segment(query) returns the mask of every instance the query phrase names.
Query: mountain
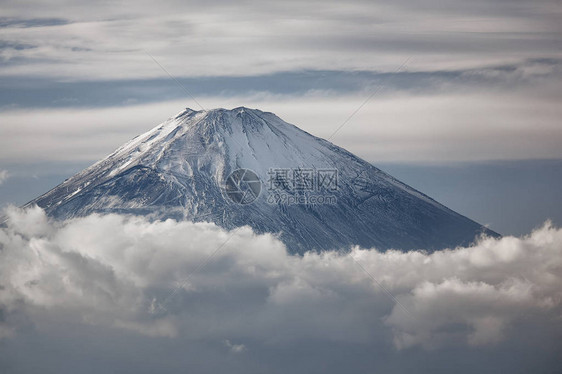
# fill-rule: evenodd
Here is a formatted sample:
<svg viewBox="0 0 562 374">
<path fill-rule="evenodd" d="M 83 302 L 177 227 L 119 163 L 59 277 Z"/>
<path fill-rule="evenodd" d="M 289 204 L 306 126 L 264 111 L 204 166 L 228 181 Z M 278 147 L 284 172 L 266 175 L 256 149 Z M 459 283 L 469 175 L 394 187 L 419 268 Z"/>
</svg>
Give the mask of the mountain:
<svg viewBox="0 0 562 374">
<path fill-rule="evenodd" d="M 230 110 L 218 109 L 207 111 L 186 110 L 125 144 L 109 156 L 67 180 L 47 193 L 29 203 L 43 207 L 50 216 L 63 219 L 97 213 L 123 213 L 147 216 L 153 219 L 167 219 L 209 221 L 228 229 L 249 224 L 257 233 L 276 232 L 292 253 L 301 253 L 310 249 L 322 250 L 345 248 L 355 245 L 369 248 L 409 250 L 419 248 L 434 250 L 468 244 L 479 234 L 498 235 L 479 224 L 451 210 L 334 144 L 314 136 L 282 120 L 272 113 L 241 107 Z"/>
</svg>

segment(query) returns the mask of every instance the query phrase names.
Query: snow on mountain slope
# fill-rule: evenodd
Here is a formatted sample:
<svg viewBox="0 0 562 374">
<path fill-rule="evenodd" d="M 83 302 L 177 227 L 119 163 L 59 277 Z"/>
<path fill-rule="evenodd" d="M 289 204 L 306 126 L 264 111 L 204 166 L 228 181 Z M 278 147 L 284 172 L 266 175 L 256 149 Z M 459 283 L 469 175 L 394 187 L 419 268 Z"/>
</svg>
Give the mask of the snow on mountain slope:
<svg viewBox="0 0 562 374">
<path fill-rule="evenodd" d="M 497 235 L 471 220 L 456 213 L 343 149 L 305 132 L 270 113 L 241 107 L 232 110 L 218 109 L 206 112 L 188 109 L 125 144 L 110 155 L 30 203 L 39 205 L 54 217 L 63 219 L 90 214 L 114 212 L 147 215 L 154 219 L 174 218 L 179 220 L 210 221 L 229 229 L 248 224 L 257 232 L 277 232 L 291 251 L 298 253 L 311 249 L 347 248 L 352 245 L 384 249 L 395 248 L 406 250 L 418 248 L 437 249 L 467 244 L 480 234 Z M 242 204 L 232 200 L 225 189 L 231 173 L 239 169 L 249 169 L 258 177 L 262 192 L 252 203 Z M 233 188 L 247 188 L 247 182 L 231 179 Z"/>
</svg>

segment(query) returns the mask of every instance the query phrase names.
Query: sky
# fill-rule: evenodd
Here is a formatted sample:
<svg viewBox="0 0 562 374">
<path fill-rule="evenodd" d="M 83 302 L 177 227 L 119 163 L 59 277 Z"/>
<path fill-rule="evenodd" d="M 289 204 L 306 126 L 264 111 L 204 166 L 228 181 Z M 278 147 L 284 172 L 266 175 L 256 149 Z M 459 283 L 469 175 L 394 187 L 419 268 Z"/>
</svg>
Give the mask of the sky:
<svg viewBox="0 0 562 374">
<path fill-rule="evenodd" d="M 274 264 L 256 251 L 226 257 L 191 289 L 184 285 L 176 309 L 155 317 L 142 308 L 170 290 L 168 282 L 181 280 L 180 263 L 193 264 L 194 258 L 180 256 L 177 264 L 168 263 L 178 248 L 149 242 L 165 254 L 151 262 L 143 251 L 116 259 L 104 250 L 104 234 L 83 227 L 122 228 L 131 234 L 106 248 L 132 248 L 139 238 L 159 230 L 188 243 L 181 231 L 195 228 L 97 217 L 55 225 L 45 222 L 40 211 L 10 211 L 20 224 L 0 230 L 0 352 L 0 371 L 37 372 L 39 367 L 61 373 L 60 359 L 74 353 L 71 364 L 88 373 L 88 362 L 135 371 L 177 372 L 188 360 L 195 372 L 216 372 L 227 366 L 235 372 L 337 372 L 350 367 L 365 373 L 377 365 L 391 373 L 419 367 L 428 372 L 448 371 L 459 364 L 485 372 L 522 372 L 531 367 L 542 373 L 557 368 L 560 305 L 559 282 L 562 199 L 558 198 L 562 177 L 562 6 L 558 0 L 523 1 L 519 0 L 321 1 L 100 1 L 94 0 L 0 1 L 0 206 L 22 205 L 105 156 L 131 138 L 148 130 L 187 107 L 195 109 L 245 106 L 271 112 L 309 132 L 345 148 L 451 208 L 507 236 L 499 241 L 480 244 L 494 253 L 491 258 L 468 259 L 467 248 L 428 260 L 429 255 L 355 254 L 365 259 L 366 268 L 381 274 L 389 288 L 416 318 L 400 316 L 401 307 L 357 269 L 349 257 L 290 259 L 273 237 L 241 238 L 238 247 L 253 246 L 279 262 Z M 399 277 L 375 267 L 395 261 L 412 265 L 411 272 L 420 276 L 400 283 Z M 192 250 L 204 251 L 221 229 L 206 226 Z M 214 313 L 180 311 L 193 297 Z M 453 300 L 438 313 L 433 298 L 442 293 Z M 312 318 L 331 307 L 334 312 L 323 319 Z M 241 323 L 229 327 L 229 309 Z M 247 275 L 244 265 L 251 264 L 259 273 Z M 444 267 L 427 270 L 432 260 Z M 221 296 L 211 300 L 200 289 Z M 160 353 L 153 363 L 147 357 L 155 351 Z M 88 239 L 82 249 L 75 238 Z M 551 218 L 554 228 L 542 227 Z M 64 328 L 69 320 L 76 329 Z M 323 266 L 339 275 L 330 276 Z"/>
</svg>

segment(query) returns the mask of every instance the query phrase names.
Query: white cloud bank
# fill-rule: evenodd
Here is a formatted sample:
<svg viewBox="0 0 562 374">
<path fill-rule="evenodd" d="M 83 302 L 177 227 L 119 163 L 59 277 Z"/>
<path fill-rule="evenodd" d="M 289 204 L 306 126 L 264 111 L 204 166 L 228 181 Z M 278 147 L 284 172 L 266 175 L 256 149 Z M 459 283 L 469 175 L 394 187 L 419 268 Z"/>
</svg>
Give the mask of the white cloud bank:
<svg viewBox="0 0 562 374">
<path fill-rule="evenodd" d="M 100 329 L 108 334 L 126 334 L 141 351 L 147 340 L 155 339 L 159 345 L 174 343 L 186 348 L 183 356 L 210 345 L 225 357 L 233 353 L 245 363 L 229 369 L 234 372 L 253 372 L 259 360 L 262 368 L 308 372 L 306 363 L 318 355 L 329 361 L 334 347 L 351 350 L 348 368 L 361 364 L 360 351 L 370 358 L 387 351 L 386 361 L 414 362 L 414 351 L 429 355 L 457 348 L 474 362 L 474 352 L 499 352 L 523 337 L 530 348 L 539 342 L 556 341 L 562 334 L 560 322 L 562 305 L 562 230 L 546 225 L 524 238 L 482 239 L 476 246 L 432 253 L 366 250 L 357 248 L 350 253 L 309 253 L 301 257 L 288 255 L 282 243 L 270 235 L 255 236 L 248 227 L 229 233 L 212 224 L 168 221 L 150 223 L 143 219 L 116 215 L 92 216 L 60 223 L 50 222 L 38 207 L 24 211 L 13 208 L 7 211 L 10 220 L 0 232 L 0 343 L 9 347 L 10 343 L 40 360 L 36 345 L 21 337 L 31 334 L 54 336 L 52 344 L 72 340 L 71 325 L 78 329 L 96 328 L 96 333 L 79 344 L 88 352 L 98 347 L 89 341 Z M 17 356 L 8 358 L 9 349 L 0 355 L 0 364 L 18 365 Z M 558 365 L 539 354 L 532 366 Z M 228 239 L 227 243 L 209 260 L 210 254 Z M 282 359 L 290 349 L 294 357 Z M 305 359 L 294 352 L 308 352 Z M 324 369 L 336 371 L 338 365 Z M 559 351 L 555 344 L 548 349 Z"/>
</svg>

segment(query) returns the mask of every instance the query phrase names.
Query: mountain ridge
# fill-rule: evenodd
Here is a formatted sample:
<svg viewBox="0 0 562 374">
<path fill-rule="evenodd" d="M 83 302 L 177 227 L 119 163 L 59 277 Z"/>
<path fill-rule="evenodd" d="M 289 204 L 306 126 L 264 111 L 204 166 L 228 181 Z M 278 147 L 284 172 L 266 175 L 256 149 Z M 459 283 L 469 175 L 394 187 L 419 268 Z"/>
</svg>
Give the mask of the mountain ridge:
<svg viewBox="0 0 562 374">
<path fill-rule="evenodd" d="M 221 108 L 208 111 L 198 111 L 188 108 L 128 142 L 106 157 L 31 202 L 45 209 L 50 216 L 62 219 L 97 213 L 122 213 L 144 215 L 152 219 L 174 218 L 180 220 L 211 221 L 227 229 L 249 224 L 258 233 L 277 233 L 292 253 L 301 253 L 310 249 L 321 250 L 347 248 L 353 245 L 383 249 L 396 248 L 406 250 L 422 248 L 432 250 L 469 244 L 480 233 L 496 236 L 494 232 L 455 212 L 422 193 L 408 186 L 346 150 L 283 121 L 273 113 L 241 107 L 230 110 Z M 321 171 L 334 170 L 339 184 L 336 190 L 297 191 L 285 185 L 270 189 L 272 170 L 294 175 L 307 170 L 315 175 L 318 183 Z M 225 192 L 226 181 L 238 169 L 250 170 L 262 185 L 262 194 L 249 205 L 236 204 Z M 293 200 L 305 197 L 305 203 L 283 204 L 267 201 L 278 194 Z M 309 204 L 309 199 L 315 197 L 335 197 L 336 204 Z"/>
</svg>

